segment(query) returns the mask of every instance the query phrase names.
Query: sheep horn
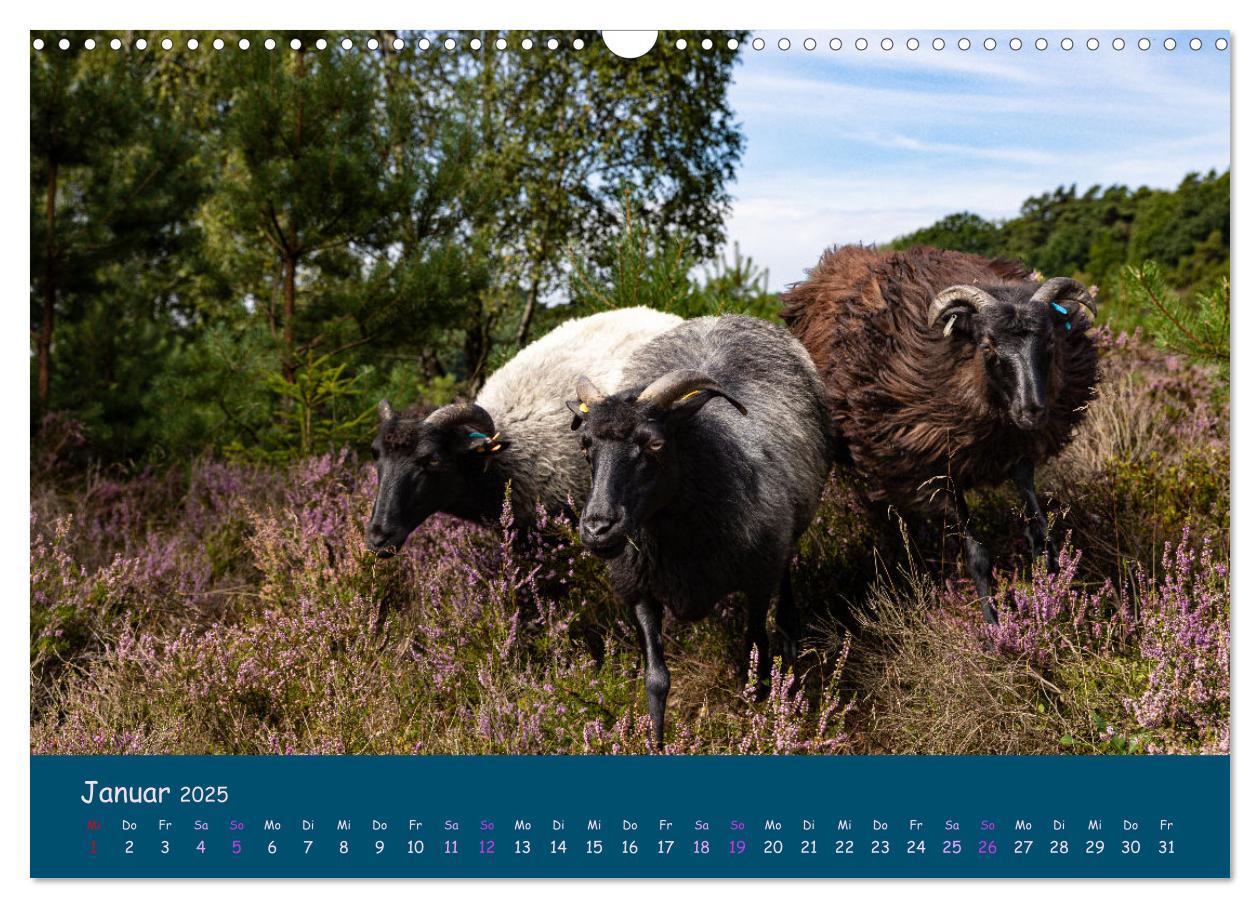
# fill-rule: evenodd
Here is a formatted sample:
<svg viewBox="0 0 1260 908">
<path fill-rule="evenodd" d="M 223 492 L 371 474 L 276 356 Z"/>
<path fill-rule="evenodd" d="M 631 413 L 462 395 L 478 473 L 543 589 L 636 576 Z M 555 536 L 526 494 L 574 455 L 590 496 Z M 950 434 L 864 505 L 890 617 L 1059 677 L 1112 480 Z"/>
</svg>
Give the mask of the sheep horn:
<svg viewBox="0 0 1260 908">
<path fill-rule="evenodd" d="M 953 285 L 939 292 L 934 298 L 929 308 L 927 316 L 927 327 L 933 328 L 941 316 L 948 308 L 960 302 L 969 304 L 972 309 L 978 312 L 987 306 L 996 302 L 990 294 L 977 286 L 969 285 Z"/>
<path fill-rule="evenodd" d="M 395 412 L 391 405 L 387 399 L 382 399 L 378 404 L 378 413 L 379 417 L 382 422 L 387 422 L 394 417 Z"/>
<path fill-rule="evenodd" d="M 1086 287 L 1076 280 L 1066 277 L 1056 277 L 1044 282 L 1031 298 L 1031 302 L 1049 304 L 1061 301 L 1072 302 L 1089 309 L 1093 317 L 1097 318 L 1097 307 L 1092 295 Z"/>
<path fill-rule="evenodd" d="M 488 436 L 493 436 L 495 432 L 494 422 L 488 412 L 478 405 L 465 403 L 466 404 L 450 404 L 439 408 L 431 413 L 425 420 L 427 424 L 442 428 L 460 425 L 466 425 Z"/>
<path fill-rule="evenodd" d="M 588 412 L 590 407 L 598 404 L 606 398 L 586 375 L 582 375 L 578 377 L 576 389 L 582 412 Z"/>
<path fill-rule="evenodd" d="M 743 415 L 747 416 L 747 410 L 741 403 L 731 396 L 715 381 L 707 375 L 696 370 L 674 370 L 663 375 L 653 382 L 639 395 L 638 400 L 652 403 L 663 409 L 669 407 L 677 401 L 699 392 L 708 391 L 727 400 Z"/>
</svg>

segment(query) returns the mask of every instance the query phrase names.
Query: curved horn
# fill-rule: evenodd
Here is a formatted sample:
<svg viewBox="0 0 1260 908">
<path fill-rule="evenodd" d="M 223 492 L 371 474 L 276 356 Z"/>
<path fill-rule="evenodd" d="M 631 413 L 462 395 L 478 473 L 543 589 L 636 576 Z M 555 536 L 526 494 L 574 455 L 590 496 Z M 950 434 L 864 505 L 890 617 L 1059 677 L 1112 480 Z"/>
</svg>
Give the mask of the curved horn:
<svg viewBox="0 0 1260 908">
<path fill-rule="evenodd" d="M 638 400 L 652 403 L 664 409 L 670 407 L 673 403 L 699 392 L 708 391 L 727 400 L 743 415 L 747 416 L 747 410 L 741 403 L 731 396 L 715 381 L 706 374 L 696 370 L 676 370 L 664 374 L 653 382 L 639 395 Z"/>
<path fill-rule="evenodd" d="M 587 376 L 582 375 L 577 379 L 576 391 L 584 412 L 603 401 L 605 397 Z"/>
<path fill-rule="evenodd" d="M 494 422 L 489 413 L 477 404 L 464 403 L 466 404 L 451 404 L 438 408 L 424 420 L 428 424 L 443 428 L 458 425 L 467 425 L 488 436 L 493 436 L 495 432 Z"/>
<path fill-rule="evenodd" d="M 934 298 L 929 308 L 927 316 L 927 327 L 933 328 L 944 311 L 955 304 L 964 303 L 968 305 L 977 312 L 996 302 L 990 294 L 977 286 L 969 285 L 953 285 L 939 292 Z"/>
<path fill-rule="evenodd" d="M 1048 304 L 1061 301 L 1073 302 L 1088 309 L 1093 317 L 1097 317 L 1097 307 L 1092 295 L 1086 287 L 1076 280 L 1066 277 L 1056 277 L 1044 282 L 1031 298 L 1032 302 Z"/>
<path fill-rule="evenodd" d="M 378 414 L 381 421 L 386 422 L 390 420 L 395 416 L 395 412 L 388 400 L 382 399 L 378 404 Z"/>
</svg>

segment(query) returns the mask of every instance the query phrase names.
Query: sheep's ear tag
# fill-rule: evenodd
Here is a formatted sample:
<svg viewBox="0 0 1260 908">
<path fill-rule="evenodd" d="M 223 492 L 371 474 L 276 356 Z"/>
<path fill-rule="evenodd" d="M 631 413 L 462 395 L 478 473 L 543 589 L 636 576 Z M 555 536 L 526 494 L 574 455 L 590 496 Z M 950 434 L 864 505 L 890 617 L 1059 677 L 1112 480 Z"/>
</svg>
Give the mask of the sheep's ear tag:
<svg viewBox="0 0 1260 908">
<path fill-rule="evenodd" d="M 956 320 L 958 316 L 956 314 L 950 316 L 943 331 L 943 336 L 950 336 Z"/>
<path fill-rule="evenodd" d="M 585 414 L 589 413 L 589 409 L 588 405 L 584 402 L 580 402 L 578 408 L 581 413 Z"/>
<path fill-rule="evenodd" d="M 480 453 L 492 453 L 501 449 L 503 445 L 498 443 L 499 433 L 497 433 L 492 437 L 477 431 L 473 431 L 469 433 L 468 437 L 478 442 L 475 447 L 475 450 Z"/>
<path fill-rule="evenodd" d="M 1068 315 L 1068 310 L 1060 304 L 1056 302 L 1051 304 L 1054 309 L 1058 312 L 1063 315 Z"/>
</svg>

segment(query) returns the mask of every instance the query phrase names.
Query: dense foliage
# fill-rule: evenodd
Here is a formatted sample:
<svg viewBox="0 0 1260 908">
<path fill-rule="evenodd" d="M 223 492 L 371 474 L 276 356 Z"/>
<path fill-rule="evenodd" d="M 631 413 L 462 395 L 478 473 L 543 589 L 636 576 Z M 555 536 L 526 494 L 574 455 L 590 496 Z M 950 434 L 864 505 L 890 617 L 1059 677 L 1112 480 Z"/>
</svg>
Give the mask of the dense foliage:
<svg viewBox="0 0 1260 908">
<path fill-rule="evenodd" d="M 953 213 L 934 224 L 892 241 L 897 249 L 919 244 L 1020 260 L 1048 276 L 1067 275 L 1101 288 L 1100 301 L 1109 320 L 1118 327 L 1130 328 L 1140 323 L 1150 307 L 1126 304 L 1121 291 L 1127 267 L 1141 267 L 1150 261 L 1160 268 L 1169 286 L 1191 295 L 1212 292 L 1229 273 L 1230 243 L 1230 173 L 1191 174 L 1175 190 L 1094 186 L 1081 193 L 1076 186 L 1062 187 L 1025 200 L 1017 217 L 993 222 L 971 212 Z"/>
<path fill-rule="evenodd" d="M 96 458 L 153 462 L 211 452 L 274 462 L 339 446 L 363 434 L 360 418 L 384 394 L 401 403 L 476 387 L 495 366 L 561 316 L 547 305 L 569 302 L 570 267 L 611 268 L 625 216 L 690 260 L 708 261 L 723 241 L 729 182 L 744 145 L 726 96 L 736 57 L 723 33 L 706 54 L 665 52 L 627 61 L 609 53 L 596 33 L 573 34 L 585 46 L 556 54 L 518 34 L 477 33 L 480 52 L 446 50 L 447 34 L 404 34 L 406 50 L 394 50 L 395 33 L 350 33 L 350 51 L 333 35 L 292 33 L 302 47 L 266 49 L 263 34 L 225 34 L 225 48 L 157 50 L 108 52 L 103 34 L 96 50 L 31 51 L 31 232 L 32 430 L 49 412 L 69 412 L 88 429 Z"/>
</svg>

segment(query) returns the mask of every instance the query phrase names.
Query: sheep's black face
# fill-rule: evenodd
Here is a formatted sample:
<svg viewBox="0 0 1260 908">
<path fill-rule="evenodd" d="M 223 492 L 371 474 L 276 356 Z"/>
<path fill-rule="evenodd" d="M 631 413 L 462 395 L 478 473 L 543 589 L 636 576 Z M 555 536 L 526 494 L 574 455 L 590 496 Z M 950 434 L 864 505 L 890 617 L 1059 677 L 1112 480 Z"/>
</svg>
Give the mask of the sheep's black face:
<svg viewBox="0 0 1260 908">
<path fill-rule="evenodd" d="M 682 415 L 665 412 L 653 404 L 637 402 L 635 392 L 623 392 L 604 399 L 583 412 L 575 409 L 579 430 L 579 442 L 592 470 L 591 492 L 580 519 L 580 535 L 583 546 L 602 558 L 616 558 L 645 522 L 668 502 L 672 495 L 676 473 L 669 440 L 671 422 Z"/>
<path fill-rule="evenodd" d="M 1053 306 L 1029 301 L 1038 285 L 1030 284 L 1025 287 L 1008 286 L 985 288 L 996 302 L 978 311 L 964 310 L 957 314 L 954 332 L 973 343 L 982 359 L 992 393 L 1002 404 L 1011 423 L 1021 430 L 1030 431 L 1042 427 L 1046 422 L 1051 404 L 1049 378 L 1055 347 L 1068 332 L 1087 328 L 1083 318 L 1073 325 L 1067 311 L 1060 313 Z"/>
<path fill-rule="evenodd" d="M 489 458 L 509 444 L 499 438 L 489 413 L 475 404 L 447 405 L 423 419 L 398 416 L 385 400 L 380 405 L 381 424 L 373 444 L 379 479 L 377 496 L 366 536 L 368 547 L 383 558 L 395 554 L 418 525 L 435 512 L 442 511 L 470 517 L 476 509 L 476 485 L 489 466 Z"/>
</svg>

